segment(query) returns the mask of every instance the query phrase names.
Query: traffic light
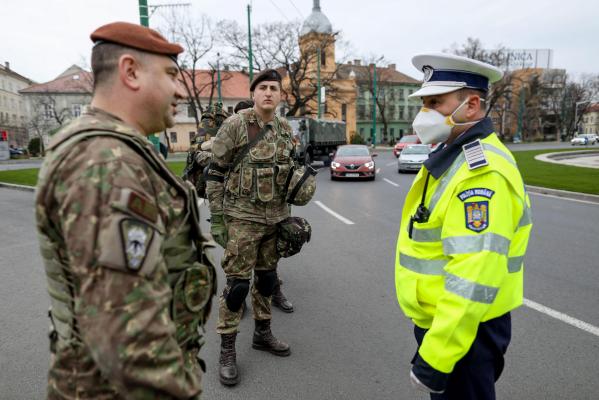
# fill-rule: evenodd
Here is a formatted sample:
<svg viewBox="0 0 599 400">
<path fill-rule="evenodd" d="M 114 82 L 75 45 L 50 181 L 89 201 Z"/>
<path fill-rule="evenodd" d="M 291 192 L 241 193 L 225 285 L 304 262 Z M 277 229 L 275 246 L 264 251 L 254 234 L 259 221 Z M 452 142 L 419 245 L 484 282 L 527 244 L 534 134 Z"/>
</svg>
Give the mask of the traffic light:
<svg viewBox="0 0 599 400">
<path fill-rule="evenodd" d="M 8 141 L 8 132 L 6 131 L 0 131 L 0 141 Z"/>
</svg>

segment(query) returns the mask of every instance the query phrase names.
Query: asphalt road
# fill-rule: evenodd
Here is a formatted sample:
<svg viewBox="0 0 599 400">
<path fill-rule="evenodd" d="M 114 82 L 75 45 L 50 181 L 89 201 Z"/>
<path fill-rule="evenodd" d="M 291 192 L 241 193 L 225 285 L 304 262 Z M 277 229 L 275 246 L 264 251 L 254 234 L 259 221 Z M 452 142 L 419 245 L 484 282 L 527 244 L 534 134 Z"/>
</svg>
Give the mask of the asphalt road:
<svg viewBox="0 0 599 400">
<path fill-rule="evenodd" d="M 410 323 L 402 314 L 397 304 L 394 286 L 394 263 L 395 245 L 402 204 L 414 174 L 397 174 L 394 156 L 382 151 L 376 161 L 380 172 L 375 182 L 330 182 L 326 167 L 318 174 L 318 188 L 314 201 L 308 206 L 295 208 L 293 213 L 308 218 L 313 228 L 313 238 L 300 255 L 281 261 L 279 270 L 284 282 L 283 289 L 297 309 L 292 315 L 274 309 L 273 332 L 291 344 L 292 355 L 285 359 L 251 349 L 253 321 L 248 315 L 242 322 L 237 346 L 242 383 L 231 390 L 218 383 L 217 371 L 219 339 L 215 332 L 215 311 L 207 329 L 207 344 L 201 353 L 209 366 L 204 381 L 205 399 L 424 399 L 428 397 L 412 390 L 408 380 L 409 362 L 416 348 Z M 0 189 L 0 314 L 2 318 L 2 333 L 0 337 L 0 399 L 38 399 L 44 396 L 48 354 L 46 310 L 49 302 L 34 229 L 32 193 Z M 535 224 L 526 261 L 525 298 L 597 327 L 599 323 L 599 250 L 599 205 L 531 194 Z M 507 355 L 505 371 L 497 386 L 499 399 L 597 399 L 599 391 L 597 376 L 599 353 L 599 336 L 525 306 L 513 312 L 513 339 Z M 319 206 L 316 201 L 337 213 L 354 224 L 348 225 Z"/>
</svg>

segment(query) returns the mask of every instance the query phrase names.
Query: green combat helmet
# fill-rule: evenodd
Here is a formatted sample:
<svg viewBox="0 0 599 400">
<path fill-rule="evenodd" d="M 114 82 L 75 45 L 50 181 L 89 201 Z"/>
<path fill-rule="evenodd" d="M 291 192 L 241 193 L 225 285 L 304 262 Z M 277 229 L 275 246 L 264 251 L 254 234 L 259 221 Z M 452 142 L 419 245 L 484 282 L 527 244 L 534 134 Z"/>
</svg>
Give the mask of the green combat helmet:
<svg viewBox="0 0 599 400">
<path fill-rule="evenodd" d="M 293 171 L 289 176 L 286 192 L 287 194 L 286 199 L 287 203 L 298 206 L 306 205 L 312 198 L 316 189 L 316 181 L 315 176 L 318 172 L 310 166 L 306 165 L 295 169 Z"/>
<path fill-rule="evenodd" d="M 306 219 L 299 217 L 289 217 L 277 224 L 277 238 L 276 245 L 277 253 L 282 257 L 289 257 L 299 253 L 302 247 L 305 243 L 310 241 L 311 235 L 311 227 Z"/>
</svg>

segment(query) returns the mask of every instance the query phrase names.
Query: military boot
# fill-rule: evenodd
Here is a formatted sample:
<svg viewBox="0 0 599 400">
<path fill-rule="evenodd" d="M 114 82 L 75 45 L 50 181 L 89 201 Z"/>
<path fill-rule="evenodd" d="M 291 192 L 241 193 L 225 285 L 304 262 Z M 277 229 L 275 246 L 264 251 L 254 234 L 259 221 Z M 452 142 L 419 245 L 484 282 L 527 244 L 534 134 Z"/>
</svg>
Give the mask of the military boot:
<svg viewBox="0 0 599 400">
<path fill-rule="evenodd" d="M 221 334 L 221 350 L 219 362 L 219 379 L 222 384 L 228 386 L 235 386 L 239 381 L 239 377 L 236 362 L 236 357 L 235 342 L 237 333 L 230 334 Z"/>
<path fill-rule="evenodd" d="M 259 350 L 266 351 L 278 356 L 286 356 L 290 355 L 290 346 L 286 343 L 277 339 L 271 332 L 270 324 L 271 320 L 255 320 L 255 329 L 253 337 L 252 347 Z"/>
<path fill-rule="evenodd" d="M 282 311 L 286 313 L 292 313 L 294 310 L 292 303 L 285 297 L 281 290 L 281 282 L 282 281 L 278 280 L 273 293 L 272 298 L 272 305 L 278 308 Z"/>
</svg>

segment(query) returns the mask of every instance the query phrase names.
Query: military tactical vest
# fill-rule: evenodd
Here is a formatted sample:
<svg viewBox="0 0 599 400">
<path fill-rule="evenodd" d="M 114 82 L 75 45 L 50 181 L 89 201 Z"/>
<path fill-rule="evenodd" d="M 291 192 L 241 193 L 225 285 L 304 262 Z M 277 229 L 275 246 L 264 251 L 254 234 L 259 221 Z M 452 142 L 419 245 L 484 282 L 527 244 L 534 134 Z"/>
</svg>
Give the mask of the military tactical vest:
<svg viewBox="0 0 599 400">
<path fill-rule="evenodd" d="M 199 225 L 199 212 L 197 206 L 197 198 L 193 189 L 180 181 L 167 167 L 150 145 L 132 129 L 120 131 L 116 127 L 108 128 L 89 115 L 84 115 L 75 123 L 68 126 L 55 136 L 49 147 L 53 154 L 53 162 L 45 175 L 49 176 L 59 167 L 73 146 L 82 141 L 99 136 L 115 138 L 125 143 L 144 159 L 156 173 L 176 190 L 177 194 L 185 199 L 186 209 L 185 215 L 175 235 L 164 238 L 163 244 L 159 250 L 163 255 L 167 267 L 169 284 L 174 292 L 170 308 L 171 317 L 177 329 L 176 338 L 182 348 L 199 348 L 201 339 L 198 328 L 204 325 L 210 311 L 212 298 L 216 292 L 216 275 L 213 261 L 207 252 L 208 248 L 214 246 L 202 235 Z M 72 273 L 69 266 L 68 257 L 56 244 L 60 241 L 59 233 L 50 228 L 45 235 L 40 233 L 40 242 L 51 301 L 50 316 L 52 320 L 55 333 L 55 345 L 57 350 L 64 347 L 81 345 L 75 313 L 75 294 Z M 184 262 L 195 259 L 193 263 Z"/>
<path fill-rule="evenodd" d="M 258 143 L 253 146 L 242 160 L 230 170 L 226 179 L 225 187 L 228 194 L 233 197 L 242 197 L 249 198 L 253 201 L 259 201 L 265 203 L 275 200 L 280 201 L 284 199 L 287 180 L 293 166 L 292 152 L 293 146 L 290 133 L 277 117 L 273 120 L 274 132 L 268 132 Z M 239 113 L 246 127 L 247 134 L 252 130 L 259 130 L 255 112 L 251 111 Z M 250 141 L 249 135 L 246 135 L 246 144 Z"/>
</svg>

